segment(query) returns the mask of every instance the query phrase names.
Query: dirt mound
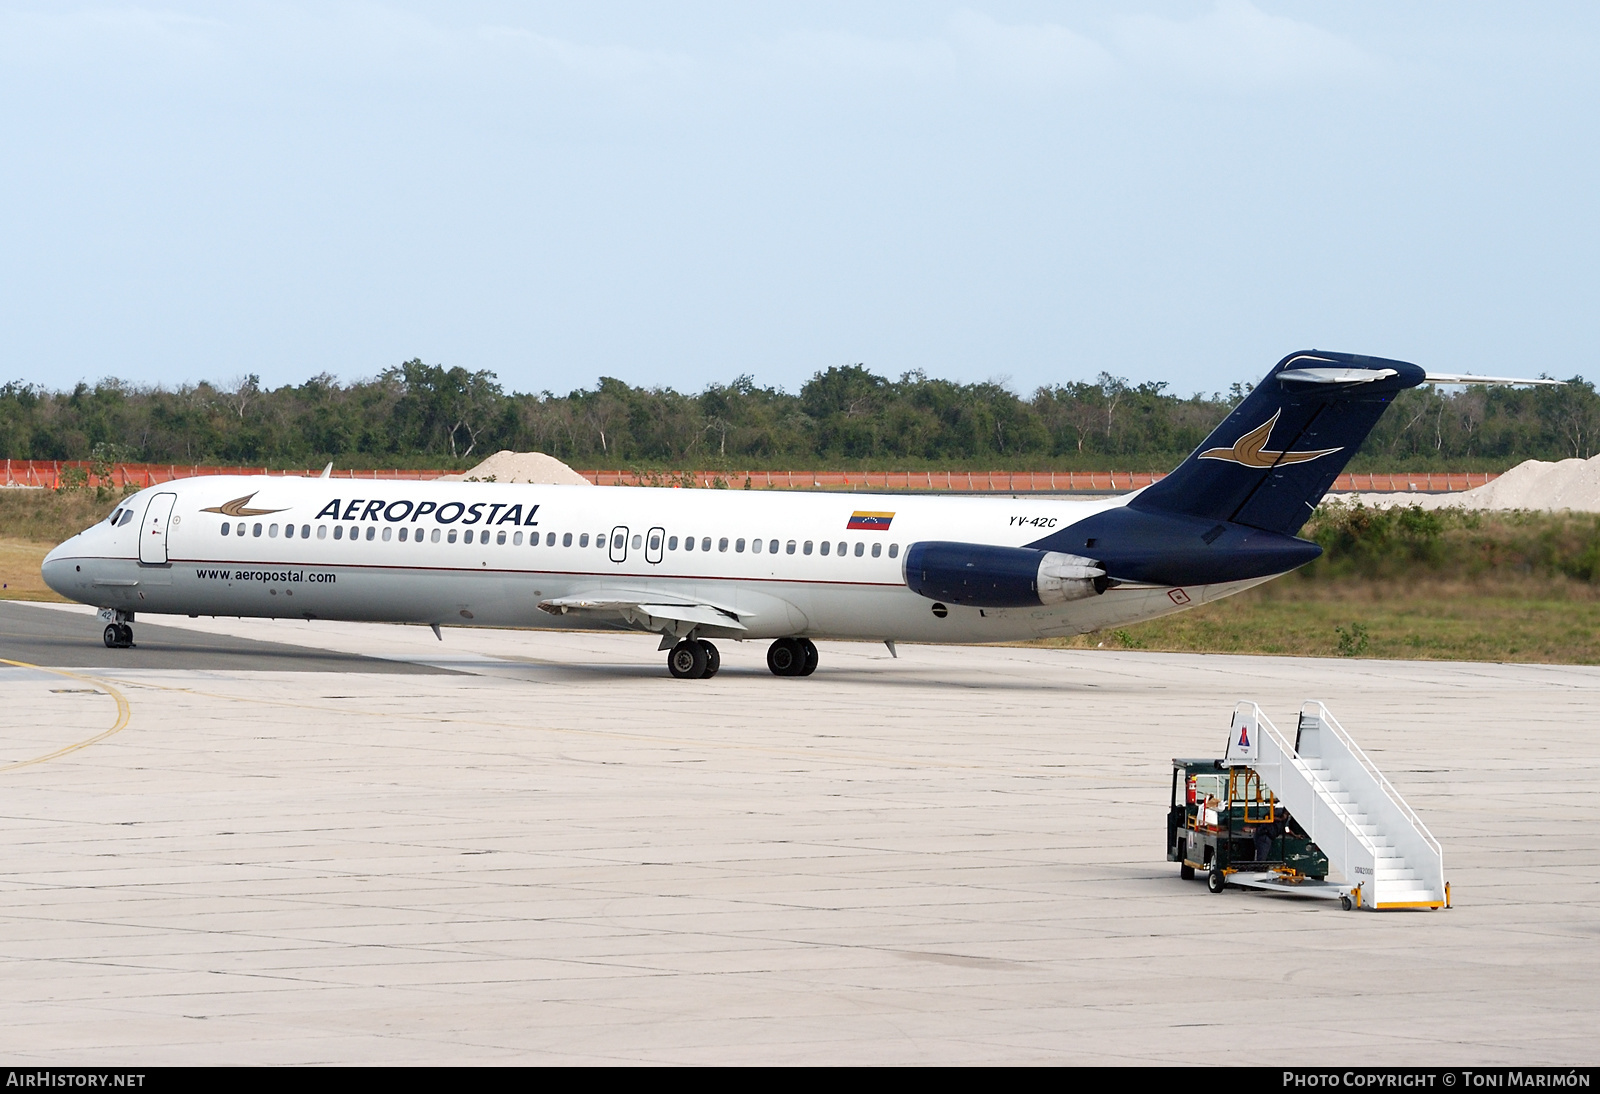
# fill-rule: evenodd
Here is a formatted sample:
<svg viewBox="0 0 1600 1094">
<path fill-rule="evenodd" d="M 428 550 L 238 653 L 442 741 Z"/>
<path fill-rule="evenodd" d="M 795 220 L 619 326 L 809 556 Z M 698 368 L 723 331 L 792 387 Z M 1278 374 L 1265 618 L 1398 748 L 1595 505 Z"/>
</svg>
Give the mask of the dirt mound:
<svg viewBox="0 0 1600 1094">
<path fill-rule="evenodd" d="M 1446 507 L 1492 510 L 1526 509 L 1600 512 L 1600 455 L 1587 460 L 1573 458 L 1555 462 L 1532 460 L 1525 461 L 1484 486 L 1463 492 L 1444 494 L 1421 494 L 1399 493 L 1329 495 L 1347 503 L 1359 502 L 1369 506 L 1417 505 L 1427 509 Z"/>
<path fill-rule="evenodd" d="M 517 483 L 578 485 L 592 485 L 589 481 L 561 461 L 544 453 L 501 450 L 463 474 L 441 476 L 438 481 L 463 481 L 472 480 Z"/>
</svg>

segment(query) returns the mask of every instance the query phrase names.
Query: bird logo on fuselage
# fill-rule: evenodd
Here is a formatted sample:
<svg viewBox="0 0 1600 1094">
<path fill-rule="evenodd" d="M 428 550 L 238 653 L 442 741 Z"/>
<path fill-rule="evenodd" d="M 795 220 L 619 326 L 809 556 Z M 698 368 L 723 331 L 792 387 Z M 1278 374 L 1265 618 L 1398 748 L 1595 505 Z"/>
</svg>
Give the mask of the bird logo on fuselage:
<svg viewBox="0 0 1600 1094">
<path fill-rule="evenodd" d="M 1341 451 L 1342 447 L 1302 451 L 1272 451 L 1265 448 L 1271 433 L 1281 413 L 1281 408 L 1266 422 L 1238 438 L 1231 447 L 1209 449 L 1199 454 L 1198 458 L 1219 460 L 1253 468 L 1269 468 L 1280 465 L 1302 463 Z"/>
<path fill-rule="evenodd" d="M 210 512 L 235 517 L 247 517 L 270 514 L 284 510 L 278 509 L 266 509 L 248 508 L 247 503 L 255 496 L 252 494 L 231 500 L 219 506 L 202 508 L 201 512 Z"/>
</svg>

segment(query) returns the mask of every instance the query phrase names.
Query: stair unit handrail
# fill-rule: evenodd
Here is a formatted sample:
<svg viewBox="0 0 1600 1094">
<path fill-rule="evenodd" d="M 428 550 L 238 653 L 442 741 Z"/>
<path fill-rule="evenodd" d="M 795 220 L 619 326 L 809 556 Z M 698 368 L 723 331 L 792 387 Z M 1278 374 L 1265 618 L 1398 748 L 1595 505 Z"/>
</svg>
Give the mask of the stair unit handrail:
<svg viewBox="0 0 1600 1094">
<path fill-rule="evenodd" d="M 1354 816 L 1334 796 L 1333 792 L 1326 782 L 1312 770 L 1278 729 L 1262 712 L 1258 704 L 1251 701 L 1241 701 L 1236 708 L 1249 706 L 1254 716 L 1254 723 L 1259 732 L 1264 730 L 1282 754 L 1316 791 L 1318 797 L 1342 822 L 1342 839 L 1346 844 L 1352 836 L 1375 861 L 1378 855 L 1378 847 L 1360 828 Z M 1313 834 L 1313 841 L 1326 852 L 1326 846 Z M 1340 860 L 1347 863 L 1350 859 L 1347 847 Z M 1357 879 L 1347 876 L 1347 881 L 1354 885 Z M 1272 788 L 1275 794 L 1282 795 L 1278 788 Z"/>
<path fill-rule="evenodd" d="M 1379 787 L 1410 823 L 1436 857 L 1438 865 L 1438 891 L 1443 894 L 1442 846 L 1419 816 L 1360 746 L 1356 743 L 1331 714 L 1321 701 L 1311 700 L 1302 705 L 1301 716 L 1314 707 L 1320 725 L 1329 728 L 1375 781 Z"/>
</svg>

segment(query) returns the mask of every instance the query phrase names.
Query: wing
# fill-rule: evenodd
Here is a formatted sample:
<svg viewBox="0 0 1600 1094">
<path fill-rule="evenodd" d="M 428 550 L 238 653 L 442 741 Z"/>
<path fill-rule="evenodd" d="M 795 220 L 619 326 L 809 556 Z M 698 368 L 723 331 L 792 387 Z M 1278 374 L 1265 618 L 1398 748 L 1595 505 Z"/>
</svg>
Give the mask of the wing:
<svg viewBox="0 0 1600 1094">
<path fill-rule="evenodd" d="M 640 629 L 680 637 L 688 636 L 691 632 L 709 637 L 738 637 L 748 630 L 736 613 L 724 607 L 703 602 L 673 601 L 655 595 L 619 590 L 602 590 L 594 592 L 550 599 L 538 603 L 539 609 L 553 615 L 580 615 L 622 622 Z"/>
</svg>

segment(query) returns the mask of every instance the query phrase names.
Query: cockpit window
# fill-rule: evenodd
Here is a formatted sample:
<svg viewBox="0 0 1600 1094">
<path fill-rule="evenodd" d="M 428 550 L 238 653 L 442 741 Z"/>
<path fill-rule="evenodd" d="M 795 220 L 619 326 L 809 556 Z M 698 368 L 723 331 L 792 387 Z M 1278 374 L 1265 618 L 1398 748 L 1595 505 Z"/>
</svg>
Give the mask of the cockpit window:
<svg viewBox="0 0 1600 1094">
<path fill-rule="evenodd" d="M 122 515 L 117 526 L 124 526 L 132 520 L 134 516 L 134 512 L 131 508 L 123 509 Z"/>
<path fill-rule="evenodd" d="M 120 505 L 108 516 L 108 523 L 113 526 L 116 526 L 122 511 Z"/>
</svg>

